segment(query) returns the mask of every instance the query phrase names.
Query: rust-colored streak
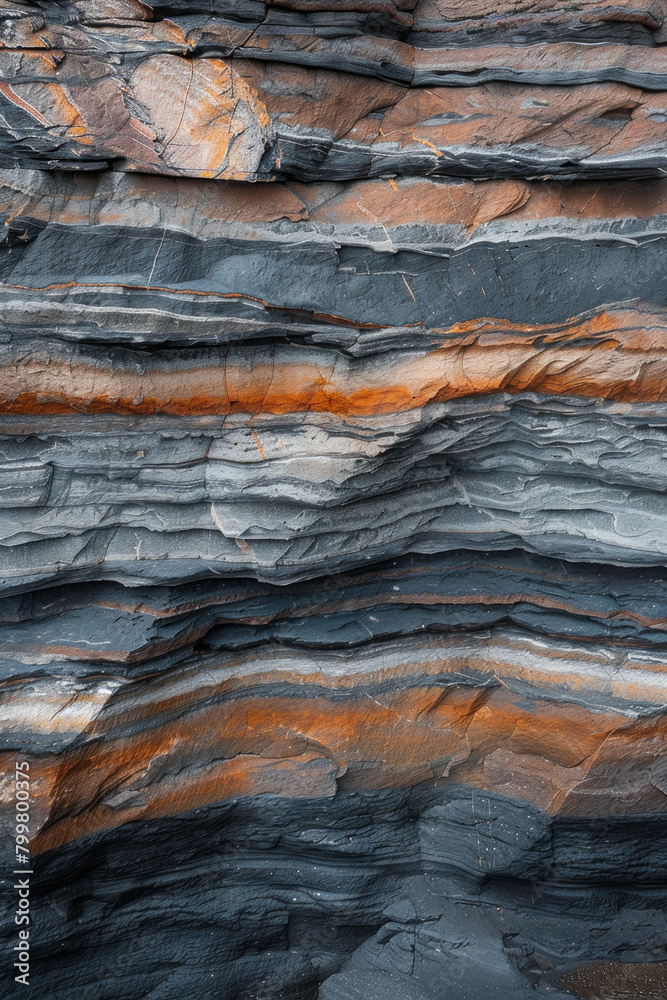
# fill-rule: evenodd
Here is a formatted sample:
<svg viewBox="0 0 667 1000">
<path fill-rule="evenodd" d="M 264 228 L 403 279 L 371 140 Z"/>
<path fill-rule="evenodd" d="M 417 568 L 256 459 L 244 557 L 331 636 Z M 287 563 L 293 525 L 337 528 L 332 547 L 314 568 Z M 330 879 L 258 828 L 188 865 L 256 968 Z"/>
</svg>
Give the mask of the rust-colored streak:
<svg viewBox="0 0 667 1000">
<path fill-rule="evenodd" d="M 333 699 L 323 691 L 294 688 L 292 696 L 237 692 L 233 699 L 216 700 L 179 694 L 166 701 L 147 699 L 132 705 L 133 691 L 123 690 L 89 727 L 83 742 L 66 753 L 59 768 L 53 758 L 35 760 L 30 773 L 55 789 L 48 821 L 31 843 L 35 853 L 125 822 L 177 814 L 234 796 L 266 793 L 315 796 L 330 795 L 340 786 L 350 789 L 403 787 L 434 779 L 463 781 L 475 787 L 490 787 L 533 802 L 550 811 L 578 811 L 578 801 L 607 811 L 627 808 L 664 809 L 666 797 L 648 782 L 619 803 L 614 785 L 623 769 L 634 768 L 665 739 L 664 719 L 644 719 L 634 722 L 612 711 L 593 711 L 579 705 L 536 700 L 530 705 L 503 686 L 491 688 L 419 683 L 407 688 L 348 687 Z"/>
<path fill-rule="evenodd" d="M 235 69 L 220 59 L 187 59 L 173 55 L 156 55 L 140 63 L 132 77 L 133 94 L 150 113 L 150 120 L 160 138 L 163 161 L 172 170 L 205 178 L 250 179 L 257 168 L 270 134 L 268 114 L 263 104 Z M 143 161 L 138 157 L 132 167 L 141 169 Z"/>
<path fill-rule="evenodd" d="M 87 130 L 86 124 L 75 104 L 71 101 L 63 88 L 55 83 L 44 84 L 36 94 L 34 84 L 19 82 L 15 84 L 0 83 L 0 93 L 18 107 L 25 111 L 39 123 L 49 129 L 57 129 L 66 137 L 87 147 L 91 146 L 93 141 Z M 53 56 L 62 54 L 51 53 L 41 60 L 43 65 L 51 69 Z"/>
<path fill-rule="evenodd" d="M 294 221 L 309 219 L 318 224 L 378 226 L 390 231 L 419 219 L 421 224 L 459 226 L 471 233 L 478 227 L 511 214 L 514 222 L 573 220 L 604 219 L 612 222 L 623 219 L 638 219 L 667 214 L 667 183 L 661 180 L 569 184 L 507 180 L 438 182 L 425 178 L 350 182 L 339 191 L 323 184 L 274 184 L 246 186 L 232 182 L 114 173 L 69 175 L 66 183 L 8 170 L 0 172 L 0 210 L 13 218 L 18 215 L 68 226 L 123 226 L 139 231 L 147 227 L 187 233 L 202 239 L 225 235 L 229 223 L 271 222 L 284 217 Z M 134 119 L 135 130 L 141 125 Z"/>
<path fill-rule="evenodd" d="M 51 127 L 51 123 L 37 110 L 31 105 L 20 97 L 13 89 L 10 85 L 4 82 L 0 82 L 0 91 L 6 98 L 36 119 L 41 124 L 47 127 Z"/>
<path fill-rule="evenodd" d="M 130 356 L 125 366 L 119 358 L 112 367 L 59 356 L 57 350 L 34 349 L 28 356 L 15 357 L 4 370 L 0 390 L 0 409 L 11 414 L 61 414 L 70 412 L 136 414 L 197 414 L 327 412 L 342 416 L 362 416 L 399 412 L 465 396 L 505 392 L 514 394 L 528 391 L 601 398 L 624 402 L 667 401 L 667 330 L 663 316 L 631 308 L 598 313 L 563 325 L 518 325 L 490 319 L 469 321 L 433 335 L 440 342 L 432 349 L 415 351 L 383 360 L 381 365 L 322 351 L 315 360 L 309 349 L 269 347 L 196 358 L 189 364 L 179 358 L 178 365 L 138 369 Z"/>
</svg>

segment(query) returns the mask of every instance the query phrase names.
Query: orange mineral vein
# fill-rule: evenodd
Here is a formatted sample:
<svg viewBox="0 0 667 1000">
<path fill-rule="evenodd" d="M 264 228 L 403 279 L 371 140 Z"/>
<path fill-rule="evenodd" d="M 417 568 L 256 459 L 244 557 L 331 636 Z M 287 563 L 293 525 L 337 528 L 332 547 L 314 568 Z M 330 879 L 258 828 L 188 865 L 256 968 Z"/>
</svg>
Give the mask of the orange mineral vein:
<svg viewBox="0 0 667 1000">
<path fill-rule="evenodd" d="M 477 394 L 536 392 L 601 398 L 625 402 L 660 402 L 667 399 L 667 327 L 664 316 L 621 308 L 561 325 L 528 326 L 487 319 L 458 324 L 444 332 L 434 332 L 435 347 L 420 347 L 383 358 L 350 358 L 340 353 L 320 349 L 274 345 L 180 354 L 153 362 L 131 352 L 117 355 L 111 365 L 101 349 L 99 359 L 38 346 L 15 348 L 1 374 L 0 409 L 7 413 L 46 413 L 195 414 L 327 412 L 342 416 L 363 416 L 404 411 L 424 405 Z"/>
</svg>

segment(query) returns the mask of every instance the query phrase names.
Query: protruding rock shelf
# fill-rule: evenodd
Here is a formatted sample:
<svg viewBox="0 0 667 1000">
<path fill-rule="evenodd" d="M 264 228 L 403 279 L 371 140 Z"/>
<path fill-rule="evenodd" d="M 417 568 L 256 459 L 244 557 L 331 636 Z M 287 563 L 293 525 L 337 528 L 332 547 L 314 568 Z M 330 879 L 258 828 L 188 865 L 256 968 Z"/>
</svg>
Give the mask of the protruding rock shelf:
<svg viewBox="0 0 667 1000">
<path fill-rule="evenodd" d="M 665 1000 L 667 986 L 667 4 L 643 1 L 462 4 L 455 0 L 184 0 L 150 6 L 137 0 L 3 1 L 0 22 L 0 631 L 0 819 L 6 887 L 14 880 L 14 762 L 29 764 L 31 877 L 30 985 L 43 1000 Z M 16 942 L 14 890 L 4 892 L 6 957 Z M 8 957 L 0 970 L 0 997 L 23 996 Z"/>
</svg>

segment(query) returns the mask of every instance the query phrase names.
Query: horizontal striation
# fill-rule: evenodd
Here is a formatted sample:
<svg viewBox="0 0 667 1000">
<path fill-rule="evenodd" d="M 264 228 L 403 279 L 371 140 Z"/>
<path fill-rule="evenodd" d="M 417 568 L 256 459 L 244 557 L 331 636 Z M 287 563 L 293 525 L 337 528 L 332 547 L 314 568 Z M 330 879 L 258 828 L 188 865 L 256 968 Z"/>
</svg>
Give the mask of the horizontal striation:
<svg viewBox="0 0 667 1000">
<path fill-rule="evenodd" d="M 655 756 L 664 741 L 667 657 L 656 652 L 643 658 L 627 650 L 616 655 L 595 646 L 578 647 L 501 632 L 492 637 L 443 640 L 424 637 L 367 647 L 350 656 L 321 652 L 316 656 L 294 649 L 211 656 L 142 679 L 68 682 L 43 677 L 22 686 L 4 683 L 3 705 L 23 734 L 20 749 L 31 764 L 31 779 L 38 791 L 33 796 L 33 853 L 130 821 L 173 815 L 239 796 L 262 794 L 321 798 L 337 791 L 413 786 L 435 778 L 500 792 L 552 813 L 590 816 L 664 812 L 667 805 L 663 771 Z M 67 703 L 67 710 L 44 717 L 41 705 Z"/>
<path fill-rule="evenodd" d="M 133 585 L 244 575 L 285 583 L 407 553 L 522 548 L 548 556 L 646 567 L 665 562 L 664 386 L 666 381 L 663 258 L 665 235 L 664 182 L 565 186 L 496 181 L 485 184 L 417 180 L 326 186 L 278 185 L 257 189 L 164 179 L 154 191 L 140 177 L 70 178 L 6 171 L 3 192 L 7 236 L 0 265 L 5 278 L 1 299 L 0 539 L 4 593 L 100 577 Z M 642 255 L 642 299 L 635 273 Z"/>
<path fill-rule="evenodd" d="M 3 680 L 15 676 L 109 674 L 134 677 L 171 667 L 178 658 L 251 648 L 267 642 L 314 650 L 347 649 L 411 634 L 487 633 L 488 629 L 509 625 L 536 636 L 612 643 L 621 657 L 633 648 L 662 656 L 667 646 L 667 574 L 659 569 L 635 570 L 561 563 L 515 551 L 496 555 L 457 552 L 433 557 L 409 556 L 367 569 L 296 585 L 272 586 L 248 579 L 204 580 L 186 586 L 125 588 L 111 582 L 54 588 L 4 598 L 0 604 L 0 646 Z"/>
<path fill-rule="evenodd" d="M 664 1000 L 667 659 L 667 297 L 663 272 L 667 241 L 667 6 L 663 0 L 461 3 L 457 0 L 37 0 L 3 0 L 0 30 L 0 694 L 0 824 L 12 853 L 16 826 L 14 764 L 30 775 L 30 970 L 40 996 L 102 1000 L 499 1000 L 577 996 L 583 1000 Z M 17 939 L 12 899 L 2 931 L 10 955 Z M 28 862 L 20 844 L 6 871 Z"/>
<path fill-rule="evenodd" d="M 327 186 L 277 185 L 255 188 L 165 178 L 155 182 L 133 177 L 62 179 L 40 172 L 7 171 L 1 176 L 5 240 L 0 252 L 0 332 L 4 341 L 43 335 L 57 349 L 58 339 L 146 344 L 231 343 L 258 338 L 334 346 L 352 355 L 392 352 L 467 342 L 487 332 L 529 343 L 536 338 L 545 350 L 569 339 L 581 351 L 591 337 L 603 344 L 606 330 L 635 350 L 660 350 L 665 295 L 661 263 L 667 237 L 666 187 L 663 182 L 563 186 L 499 180 L 483 184 L 416 179 Z M 614 361 L 621 347 L 607 352 Z"/>
<path fill-rule="evenodd" d="M 663 821 L 660 817 L 618 818 L 596 823 L 575 817 L 554 817 L 502 795 L 454 786 L 447 790 L 431 785 L 413 789 L 343 792 L 330 799 L 247 798 L 174 817 L 116 828 L 38 856 L 41 876 L 35 891 L 40 914 L 40 945 L 33 957 L 37 974 L 54 976 L 53 998 L 67 1000 L 73 984 L 94 989 L 93 971 L 107 973 L 105 989 L 111 1000 L 120 1000 L 133 990 L 179 996 L 195 979 L 200 997 L 247 996 L 267 986 L 296 998 L 323 996 L 340 1000 L 370 989 L 385 1000 L 399 993 L 408 1000 L 421 1000 L 434 982 L 445 995 L 461 996 L 461 982 L 470 985 L 469 997 L 489 995 L 489 968 L 493 969 L 493 990 L 519 999 L 573 995 L 560 990 L 577 982 L 601 987 L 640 989 L 645 1000 L 660 1000 L 665 965 L 656 960 L 664 941 L 664 911 L 655 879 L 664 877 L 666 853 Z M 63 900 L 70 897 L 73 866 L 88 889 L 75 897 L 76 925 L 62 922 Z M 152 935 L 136 932 L 148 911 L 156 925 Z M 162 955 L 180 956 L 166 972 Z M 144 880 L 140 897 L 134 890 L 137 877 Z"/>
<path fill-rule="evenodd" d="M 91 425 L 83 439 L 72 424 L 46 430 L 46 424 L 4 439 L 5 509 L 0 508 L 4 590 L 14 592 L 45 583 L 101 577 L 132 584 L 202 578 L 212 572 L 286 582 L 404 552 L 445 552 L 456 548 L 505 549 L 515 545 L 560 558 L 648 565 L 665 563 L 662 455 L 665 419 L 660 413 L 573 406 L 564 400 L 551 407 L 539 397 L 514 399 L 492 397 L 484 408 L 460 404 L 400 425 L 361 426 L 312 424 L 265 426 L 242 419 L 240 426 L 161 430 L 146 438 L 147 430 Z M 181 460 L 170 466 L 160 452 L 177 449 Z M 495 441 L 490 429 L 504 424 L 505 432 Z M 647 441 L 643 457 L 637 441 Z"/>
<path fill-rule="evenodd" d="M 85 4 L 44 5 L 43 14 L 15 3 L 0 32 L 0 100 L 4 124 L 0 134 L 0 161 L 4 166 L 133 171 L 217 179 L 268 180 L 275 177 L 309 181 L 440 174 L 458 176 L 663 176 L 665 162 L 667 52 L 660 44 L 664 13 L 630 5 L 590 11 L 587 4 L 548 12 L 516 10 L 484 19 L 488 32 L 436 2 L 415 7 L 416 43 L 375 33 L 411 25 L 412 12 L 379 0 L 366 9 L 357 5 L 251 6 L 248 22 L 241 10 L 176 11 L 160 20 L 142 3 L 92 11 Z M 614 29 L 621 23 L 646 37 L 621 39 Z"/>
</svg>

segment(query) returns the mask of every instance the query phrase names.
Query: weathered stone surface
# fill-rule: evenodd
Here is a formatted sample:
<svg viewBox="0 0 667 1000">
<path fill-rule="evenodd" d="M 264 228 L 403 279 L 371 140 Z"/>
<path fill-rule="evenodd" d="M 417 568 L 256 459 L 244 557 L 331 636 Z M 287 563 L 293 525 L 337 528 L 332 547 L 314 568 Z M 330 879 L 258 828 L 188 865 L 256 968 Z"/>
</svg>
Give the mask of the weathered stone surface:
<svg viewBox="0 0 667 1000">
<path fill-rule="evenodd" d="M 43 856 L 39 899 L 44 939 L 52 948 L 50 961 L 38 967 L 51 977 L 54 998 L 66 998 L 69 990 L 91 988 L 85 969 L 94 966 L 105 978 L 106 995 L 116 998 L 133 991 L 180 996 L 196 981 L 201 997 L 266 995 L 300 997 L 320 996 L 338 999 L 371 995 L 390 1000 L 399 995 L 415 1000 L 443 995 L 474 997 L 572 996 L 555 984 L 554 967 L 567 965 L 561 979 L 602 986 L 645 985 L 642 997 L 657 1000 L 663 985 L 664 900 L 654 880 L 663 876 L 665 861 L 663 821 L 553 819 L 502 797 L 452 786 L 447 788 L 339 794 L 326 800 L 244 799 L 170 819 L 133 824 Z M 63 923 L 63 906 L 70 893 L 71 867 L 76 866 L 84 885 L 100 887 L 76 900 L 76 925 Z M 140 934 L 148 911 L 154 916 L 154 935 Z M 180 864 L 166 867 L 164 858 L 177 856 Z M 139 879 L 146 887 L 140 897 L 133 889 Z M 650 864 L 644 864 L 646 842 L 651 844 Z M 610 952 L 618 957 L 596 971 Z M 169 972 L 160 960 L 172 956 Z"/>
<path fill-rule="evenodd" d="M 16 851 L 15 762 L 30 775 L 30 984 L 47 1000 L 508 1000 L 573 996 L 590 1000 L 663 1000 L 667 993 L 667 766 L 667 387 L 666 5 L 660 1 L 462 4 L 455 0 L 230 0 L 0 2 L 0 812 L 6 877 L 29 856 Z M 18 941 L 13 889 L 4 897 L 6 955 Z M 8 961 L 0 996 L 22 996 Z"/>
<path fill-rule="evenodd" d="M 13 4 L 0 32 L 0 163 L 7 166 L 134 171 L 205 178 L 331 180 L 442 174 L 460 176 L 662 176 L 665 168 L 667 54 L 660 45 L 664 12 L 632 4 L 592 11 L 587 4 L 547 11 L 481 13 L 462 21 L 457 4 L 398 4 L 382 3 L 251 5 L 152 10 L 141 3 L 44 5 L 42 16 L 32 7 Z M 620 24 L 631 28 L 629 38 L 615 32 Z"/>
<path fill-rule="evenodd" d="M 144 179 L 67 178 L 7 173 L 4 192 L 8 234 L 0 318 L 3 330 L 0 438 L 4 477 L 0 523 L 3 587 L 11 592 L 39 585 L 96 578 L 174 583 L 212 572 L 287 581 L 402 553 L 522 546 L 545 555 L 631 565 L 662 563 L 667 555 L 664 505 L 665 295 L 662 267 L 666 228 L 664 182 L 567 187 L 502 181 L 481 185 L 443 181 L 364 182 L 351 186 L 238 188 L 164 179 L 157 202 Z"/>
</svg>

